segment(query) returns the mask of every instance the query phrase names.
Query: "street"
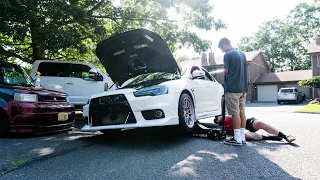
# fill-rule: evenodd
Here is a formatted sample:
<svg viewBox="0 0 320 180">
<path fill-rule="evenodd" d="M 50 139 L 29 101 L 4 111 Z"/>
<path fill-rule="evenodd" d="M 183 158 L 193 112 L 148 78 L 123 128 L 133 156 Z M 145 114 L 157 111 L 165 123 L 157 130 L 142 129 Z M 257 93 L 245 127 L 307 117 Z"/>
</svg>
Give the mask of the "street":
<svg viewBox="0 0 320 180">
<path fill-rule="evenodd" d="M 288 144 L 284 141 L 279 142 L 273 141 L 247 142 L 247 144 L 240 147 L 227 146 L 221 141 L 215 141 L 203 138 L 177 136 L 170 128 L 151 128 L 126 131 L 116 134 L 116 137 L 107 137 L 98 133 L 81 133 L 76 130 L 64 133 L 24 138 L 20 137 L 0 138 L 0 160 L 10 162 L 14 162 L 10 169 L 2 175 L 0 175 L 0 179 L 121 179 L 319 179 L 320 168 L 319 164 L 320 158 L 318 154 L 320 147 L 319 138 L 320 116 L 315 114 L 307 114 L 293 113 L 297 106 L 286 107 L 284 111 L 273 110 L 263 105 L 248 104 L 247 111 L 247 117 L 254 117 L 274 126 L 284 133 L 293 135 L 297 140 L 292 144 Z M 22 161 L 21 165 L 17 165 L 18 160 Z M 257 133 L 266 133 L 261 130 Z M 3 172 L 5 168 L 0 166 Z"/>
</svg>

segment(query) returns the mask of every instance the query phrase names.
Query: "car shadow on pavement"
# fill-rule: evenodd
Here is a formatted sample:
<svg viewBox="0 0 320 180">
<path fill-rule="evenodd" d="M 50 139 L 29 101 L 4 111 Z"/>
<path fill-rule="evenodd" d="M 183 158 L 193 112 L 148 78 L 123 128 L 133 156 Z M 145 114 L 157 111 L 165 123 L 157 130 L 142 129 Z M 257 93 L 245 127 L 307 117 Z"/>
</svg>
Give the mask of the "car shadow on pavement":
<svg viewBox="0 0 320 180">
<path fill-rule="evenodd" d="M 177 132 L 177 128 L 173 126 L 169 126 L 165 127 L 156 127 L 144 128 L 125 130 L 108 134 L 103 134 L 90 138 L 86 138 L 82 140 L 86 140 L 93 141 L 100 144 L 104 144 L 108 146 L 113 146 L 113 145 L 117 146 L 121 145 L 121 147 L 125 148 L 134 146 L 137 147 L 143 147 L 147 146 L 157 148 L 161 148 L 162 145 L 175 145 L 181 143 L 183 143 L 189 139 L 191 135 L 184 135 Z"/>
</svg>

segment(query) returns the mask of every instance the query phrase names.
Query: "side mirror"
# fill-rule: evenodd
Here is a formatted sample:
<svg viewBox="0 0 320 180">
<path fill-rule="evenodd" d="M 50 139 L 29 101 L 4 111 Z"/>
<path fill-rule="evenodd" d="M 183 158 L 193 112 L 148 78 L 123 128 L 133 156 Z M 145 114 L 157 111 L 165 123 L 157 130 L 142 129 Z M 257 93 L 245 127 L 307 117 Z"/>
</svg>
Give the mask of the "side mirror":
<svg viewBox="0 0 320 180">
<path fill-rule="evenodd" d="M 203 77 L 205 76 L 205 72 L 201 70 L 196 70 L 192 72 L 192 78 L 194 79 L 198 78 Z"/>
<path fill-rule="evenodd" d="M 96 69 L 90 69 L 89 72 L 89 78 L 90 78 L 96 81 L 98 81 L 102 78 L 99 76 L 101 76 Z"/>
</svg>

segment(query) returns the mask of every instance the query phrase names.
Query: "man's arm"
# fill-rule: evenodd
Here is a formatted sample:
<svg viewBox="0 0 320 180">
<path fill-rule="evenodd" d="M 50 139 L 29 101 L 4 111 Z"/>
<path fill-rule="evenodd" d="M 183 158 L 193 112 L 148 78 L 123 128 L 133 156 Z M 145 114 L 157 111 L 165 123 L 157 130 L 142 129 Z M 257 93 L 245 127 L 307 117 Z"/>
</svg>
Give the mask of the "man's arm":
<svg viewBox="0 0 320 180">
<path fill-rule="evenodd" d="M 225 54 L 224 57 L 224 74 L 227 75 L 228 73 L 229 67 L 229 63 L 227 58 L 227 54 Z"/>
</svg>

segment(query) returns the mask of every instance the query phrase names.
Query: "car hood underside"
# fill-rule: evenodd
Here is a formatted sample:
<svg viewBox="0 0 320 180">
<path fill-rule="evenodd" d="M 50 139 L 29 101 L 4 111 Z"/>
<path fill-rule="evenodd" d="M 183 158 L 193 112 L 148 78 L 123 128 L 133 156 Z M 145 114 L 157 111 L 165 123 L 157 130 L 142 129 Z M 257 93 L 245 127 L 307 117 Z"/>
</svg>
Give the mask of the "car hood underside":
<svg viewBox="0 0 320 180">
<path fill-rule="evenodd" d="M 180 70 L 173 56 L 164 40 L 157 34 L 148 30 L 144 29 L 137 29 L 113 36 L 103 41 L 98 44 L 96 50 L 96 54 L 99 59 L 113 81 L 118 83 L 118 86 L 122 84 L 126 81 L 132 78 L 142 74 L 157 72 L 162 72 L 175 73 Z"/>
</svg>

